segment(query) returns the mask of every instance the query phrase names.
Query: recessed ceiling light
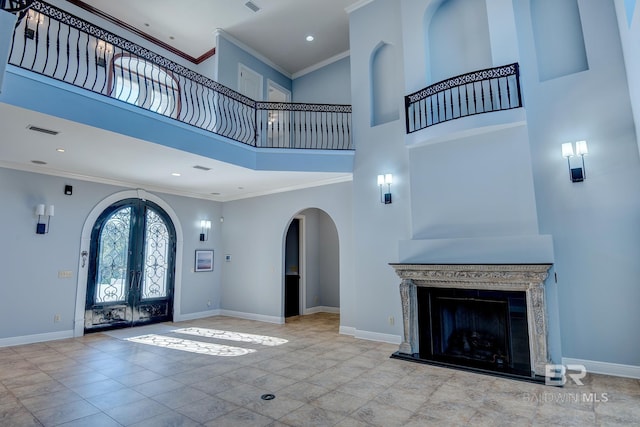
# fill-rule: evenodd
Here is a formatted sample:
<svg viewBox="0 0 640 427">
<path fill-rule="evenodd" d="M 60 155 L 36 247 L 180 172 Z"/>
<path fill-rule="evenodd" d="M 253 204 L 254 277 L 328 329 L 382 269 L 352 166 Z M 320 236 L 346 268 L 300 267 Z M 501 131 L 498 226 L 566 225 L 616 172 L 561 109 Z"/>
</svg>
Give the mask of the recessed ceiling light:
<svg viewBox="0 0 640 427">
<path fill-rule="evenodd" d="M 241 187 L 237 187 L 239 191 L 240 190 L 243 190 L 245 188 L 243 187 L 239 186 Z"/>
<path fill-rule="evenodd" d="M 171 40 L 174 40 L 176 38 L 173 36 L 169 36 L 170 41 Z"/>
<path fill-rule="evenodd" d="M 46 165 L 47 163 L 47 162 L 39 160 L 31 160 L 32 163 L 39 165 Z"/>
<path fill-rule="evenodd" d="M 148 23 L 144 23 L 144 26 L 148 27 L 151 25 Z"/>
<path fill-rule="evenodd" d="M 56 151 L 60 153 L 64 153 L 65 151 L 65 149 L 63 148 L 57 148 Z"/>
<path fill-rule="evenodd" d="M 306 37 L 306 41 L 310 42 L 314 40 L 314 36 L 312 35 L 307 35 Z"/>
<path fill-rule="evenodd" d="M 217 196 L 222 194 L 218 192 L 217 192 L 212 192 L 211 195 Z"/>
<path fill-rule="evenodd" d="M 182 175 L 179 173 L 175 172 L 170 174 L 175 177 L 179 177 Z"/>
</svg>

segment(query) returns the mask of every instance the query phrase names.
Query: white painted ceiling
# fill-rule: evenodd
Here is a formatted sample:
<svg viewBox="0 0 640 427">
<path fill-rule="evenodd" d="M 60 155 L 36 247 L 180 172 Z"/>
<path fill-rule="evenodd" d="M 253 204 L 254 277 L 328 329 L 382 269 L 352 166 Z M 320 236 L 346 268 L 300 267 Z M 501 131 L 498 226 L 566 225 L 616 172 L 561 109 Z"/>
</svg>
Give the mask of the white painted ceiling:
<svg viewBox="0 0 640 427">
<path fill-rule="evenodd" d="M 221 201 L 226 201 L 325 184 L 351 180 L 351 174 L 339 173 L 255 171 L 186 152 L 32 111 L 0 103 L 0 123 L 2 127 L 2 135 L 0 139 L 0 167 L 4 167 L 78 179 Z M 26 129 L 30 125 L 61 132 L 54 136 Z M 193 169 L 196 165 L 212 169 L 208 171 Z M 46 162 L 46 165 L 34 164 L 33 160 Z M 172 173 L 180 173 L 179 177 L 173 176 Z"/>
<path fill-rule="evenodd" d="M 87 4 L 144 32 L 196 58 L 213 48 L 215 43 L 213 34 L 216 29 L 221 29 L 268 59 L 292 75 L 349 50 L 348 16 L 345 9 L 361 0 L 250 0 L 261 9 L 256 13 L 246 6 L 247 0 L 95 0 L 82 0 Z M 313 35 L 315 39 L 311 42 L 305 41 L 306 35 Z"/>
<path fill-rule="evenodd" d="M 2 130 L 0 141 L 0 166 L 80 179 L 224 201 L 348 180 L 352 174 L 338 173 L 277 172 L 255 171 L 144 141 L 0 103 L 0 123 Z M 294 74 L 349 50 L 348 17 L 344 9 L 360 0 L 251 0 L 262 9 L 256 13 L 245 7 L 246 0 L 135 0 L 85 0 L 88 4 L 194 57 L 200 56 L 214 47 L 213 30 L 220 28 L 290 73 Z M 28 124 L 61 132 L 56 137 L 27 130 Z M 195 165 L 209 167 L 210 171 L 194 170 Z M 310 43 L 304 40 L 309 33 L 316 39 Z M 32 160 L 45 161 L 46 165 L 35 165 Z M 57 148 L 64 148 L 64 153 L 56 152 Z M 171 176 L 173 172 L 181 173 L 179 177 Z"/>
</svg>

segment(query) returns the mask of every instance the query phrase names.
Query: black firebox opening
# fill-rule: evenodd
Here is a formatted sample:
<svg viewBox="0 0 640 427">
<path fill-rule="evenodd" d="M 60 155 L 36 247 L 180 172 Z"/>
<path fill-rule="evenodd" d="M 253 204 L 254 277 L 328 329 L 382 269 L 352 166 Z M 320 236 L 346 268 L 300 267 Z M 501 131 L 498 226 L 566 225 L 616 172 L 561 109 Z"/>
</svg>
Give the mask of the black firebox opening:
<svg viewBox="0 0 640 427">
<path fill-rule="evenodd" d="M 420 359 L 450 365 L 520 376 L 531 376 L 531 370 L 525 292 L 430 288 L 418 287 L 418 317 L 419 325 Z"/>
</svg>

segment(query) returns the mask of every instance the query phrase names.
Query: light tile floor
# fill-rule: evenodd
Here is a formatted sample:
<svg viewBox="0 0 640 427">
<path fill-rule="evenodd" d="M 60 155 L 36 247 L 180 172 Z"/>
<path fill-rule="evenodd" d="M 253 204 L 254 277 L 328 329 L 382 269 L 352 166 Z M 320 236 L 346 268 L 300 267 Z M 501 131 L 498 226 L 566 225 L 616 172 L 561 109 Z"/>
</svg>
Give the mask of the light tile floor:
<svg viewBox="0 0 640 427">
<path fill-rule="evenodd" d="M 81 338 L 11 347 L 0 348 L 0 426 L 163 426 L 423 426 L 640 425 L 640 380 L 588 374 L 583 386 L 569 385 L 559 388 L 389 359 L 398 346 L 362 340 L 338 334 L 339 319 L 337 315 L 315 314 L 277 325 L 224 317 L 218 317 L 87 335 Z M 270 393 L 276 396 L 273 400 L 262 400 L 261 395 Z"/>
</svg>

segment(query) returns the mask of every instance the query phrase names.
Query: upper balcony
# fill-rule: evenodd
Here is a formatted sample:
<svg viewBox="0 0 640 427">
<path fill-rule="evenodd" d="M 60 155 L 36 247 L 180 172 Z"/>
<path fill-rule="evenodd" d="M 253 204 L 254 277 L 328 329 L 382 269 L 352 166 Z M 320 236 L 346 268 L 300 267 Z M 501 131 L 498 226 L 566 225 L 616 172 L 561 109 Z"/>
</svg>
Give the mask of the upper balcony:
<svg viewBox="0 0 640 427">
<path fill-rule="evenodd" d="M 298 170 L 351 172 L 353 153 L 351 113 L 351 105 L 340 105 L 262 102 L 251 99 L 215 81 L 128 40 L 47 3 L 35 0 L 27 11 L 21 14 L 15 28 L 8 63 L 32 73 L 38 73 L 32 80 L 46 83 L 46 79 L 53 79 L 83 89 L 75 94 L 87 91 L 107 99 L 106 103 L 113 107 L 141 109 L 162 116 L 160 121 L 191 130 L 202 141 L 189 147 L 174 147 L 256 169 L 284 170 L 293 166 L 284 166 L 287 155 L 296 160 Z M 138 133 L 133 136 L 170 146 L 152 137 L 146 138 Z M 39 111 L 55 115 L 55 106 Z M 250 161 L 233 160 L 244 156 L 250 156 Z M 202 140 L 219 148 L 205 147 Z M 58 105 L 58 109 L 73 108 L 69 105 Z M 64 117 L 79 121 L 85 120 L 80 117 Z M 224 155 L 228 150 L 234 150 L 235 155 Z M 33 105 L 21 103 L 24 107 L 36 109 Z M 88 120 L 84 123 L 95 125 L 96 121 Z M 229 146 L 219 150 L 221 143 Z M 117 126 L 110 130 L 119 131 Z"/>
<path fill-rule="evenodd" d="M 436 142 L 440 140 L 453 138 L 466 134 L 483 132 L 500 127 L 516 125 L 524 122 L 524 113 L 520 108 L 522 104 L 519 76 L 519 63 L 517 63 L 471 72 L 441 81 L 406 96 L 405 103 L 406 130 L 409 145 L 426 142 Z M 436 126 L 456 120 L 455 124 Z M 487 113 L 501 112 L 502 114 L 487 115 Z"/>
</svg>

